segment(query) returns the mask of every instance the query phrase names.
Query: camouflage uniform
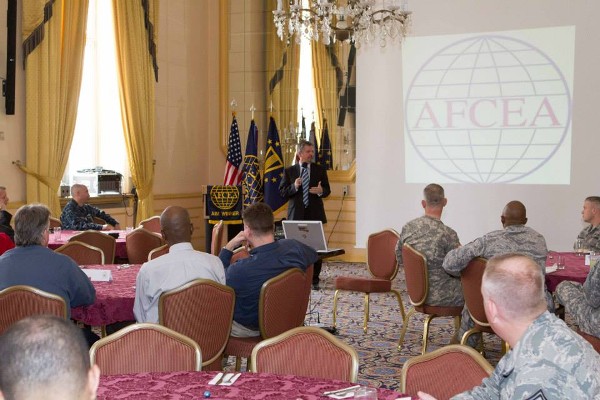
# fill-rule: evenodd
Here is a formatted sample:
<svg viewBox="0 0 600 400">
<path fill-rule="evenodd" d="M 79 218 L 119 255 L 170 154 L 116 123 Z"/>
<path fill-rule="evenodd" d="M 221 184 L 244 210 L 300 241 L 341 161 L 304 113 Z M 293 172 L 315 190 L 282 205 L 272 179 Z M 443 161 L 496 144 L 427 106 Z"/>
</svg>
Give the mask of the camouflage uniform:
<svg viewBox="0 0 600 400">
<path fill-rule="evenodd" d="M 596 252 L 600 252 L 600 225 L 594 227 L 591 225 L 585 228 L 578 234 L 577 239 L 583 239 L 584 244 L 584 248 Z"/>
<path fill-rule="evenodd" d="M 556 293 L 559 302 L 564 305 L 567 313 L 574 317 L 577 324 L 582 331 L 600 338 L 600 265 L 596 265 L 591 270 L 583 285 L 579 283 L 567 281 L 562 282 L 557 286 Z"/>
<path fill-rule="evenodd" d="M 452 397 L 452 399 L 598 399 L 600 395 L 600 357 L 588 343 L 568 327 L 565 323 L 546 311 L 532 322 L 514 348 L 501 359 L 491 376 L 483 380 L 481 385 L 469 391 Z"/>
<path fill-rule="evenodd" d="M 459 240 L 456 232 L 442 223 L 439 219 L 427 216 L 423 216 L 409 222 L 403 227 L 400 239 L 396 247 L 396 256 L 399 264 L 402 265 L 402 245 L 406 242 L 426 257 L 429 276 L 429 291 L 426 303 L 431 305 L 442 306 L 461 306 L 464 302 L 460 280 L 446 273 L 442 268 L 442 263 L 446 254 L 451 250 L 459 246 Z"/>
</svg>

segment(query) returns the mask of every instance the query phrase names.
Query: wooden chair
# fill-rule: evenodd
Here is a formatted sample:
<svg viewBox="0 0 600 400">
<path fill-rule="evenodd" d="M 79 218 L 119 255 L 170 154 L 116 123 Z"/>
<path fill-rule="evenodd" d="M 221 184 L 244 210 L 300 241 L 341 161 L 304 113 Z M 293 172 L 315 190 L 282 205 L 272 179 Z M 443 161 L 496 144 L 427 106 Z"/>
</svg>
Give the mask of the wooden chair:
<svg viewBox="0 0 600 400">
<path fill-rule="evenodd" d="M 153 216 L 140 222 L 139 227 L 141 227 L 151 232 L 158 233 L 156 234 L 161 234 L 160 216 Z"/>
<path fill-rule="evenodd" d="M 152 250 L 150 252 L 148 255 L 148 261 L 152 260 L 161 256 L 169 253 L 169 244 L 165 244 Z"/>
<path fill-rule="evenodd" d="M 152 250 L 162 246 L 165 244 L 162 236 L 142 228 L 138 228 L 126 235 L 126 247 L 128 262 L 132 264 L 141 264 L 147 261 Z"/>
<path fill-rule="evenodd" d="M 199 371 L 201 367 L 201 354 L 199 346 L 191 339 L 159 324 L 141 323 L 127 326 L 112 334 L 97 341 L 90 349 L 90 357 L 92 365 L 97 363 L 103 375 L 109 375 L 154 372 Z"/>
<path fill-rule="evenodd" d="M 202 350 L 203 358 L 203 370 L 222 370 L 221 362 L 224 350 L 230 335 L 235 302 L 235 294 L 232 288 L 207 279 L 196 279 L 175 289 L 162 293 L 159 300 L 159 323 L 173 330 L 189 337 L 197 343 Z"/>
<path fill-rule="evenodd" d="M 61 227 L 61 223 L 60 219 L 53 217 L 51 217 L 49 218 L 50 222 L 50 228 L 52 228 Z"/>
<path fill-rule="evenodd" d="M 372 277 L 368 278 L 355 276 L 341 276 L 335 279 L 335 290 L 333 302 L 333 327 L 336 327 L 337 302 L 340 291 L 351 291 L 364 293 L 364 317 L 363 330 L 366 334 L 369 318 L 370 293 L 393 293 L 398 301 L 401 314 L 404 319 L 405 313 L 400 292 L 392 288 L 392 281 L 396 277 L 398 270 L 398 265 L 395 253 L 395 248 L 400 236 L 394 229 L 388 229 L 370 235 L 367 242 L 367 268 Z"/>
<path fill-rule="evenodd" d="M 218 256 L 222 247 L 224 246 L 225 242 L 225 226 L 222 220 L 213 226 L 212 232 L 211 247 L 211 254 Z"/>
<path fill-rule="evenodd" d="M 413 398 L 417 398 L 417 391 L 423 391 L 439 399 L 446 399 L 480 385 L 483 379 L 490 376 L 494 368 L 487 362 L 483 356 L 469 346 L 459 345 L 448 345 L 424 355 L 413 357 L 406 361 L 402 368 L 400 392 L 408 394 Z"/>
<path fill-rule="evenodd" d="M 261 342 L 254 347 L 251 356 L 251 371 L 259 373 L 269 373 L 287 375 L 292 375 L 353 382 L 357 381 L 359 362 L 357 353 L 353 348 L 339 340 L 325 330 L 314 327 L 298 327 Z"/>
<path fill-rule="evenodd" d="M 10 326 L 14 323 L 29 316 L 45 314 L 54 315 L 66 319 L 68 314 L 65 300 L 60 296 L 43 291 L 30 286 L 22 285 L 16 285 L 0 291 L 0 335 Z"/>
<path fill-rule="evenodd" d="M 249 366 L 252 350 L 255 345 L 261 341 L 278 335 L 303 324 L 308 304 L 312 279 L 313 266 L 311 264 L 305 273 L 298 268 L 292 268 L 265 282 L 261 289 L 259 304 L 259 325 L 261 336 L 246 338 L 241 338 L 230 336 L 223 354 L 236 357 L 236 370 L 240 370 L 241 364 L 241 358 L 247 358 Z"/>
<path fill-rule="evenodd" d="M 69 240 L 69 242 L 77 241 L 85 243 L 98 248 L 102 250 L 104 254 L 105 264 L 113 264 L 114 262 L 116 243 L 116 239 L 108 235 L 108 234 L 93 230 L 87 230 L 73 236 Z"/>
<path fill-rule="evenodd" d="M 422 355 L 426 352 L 429 327 L 431 320 L 436 317 L 454 317 L 455 321 L 455 329 L 458 330 L 460 322 L 460 315 L 464 306 L 434 306 L 425 303 L 429 290 L 427 262 L 424 256 L 409 245 L 404 243 L 402 252 L 407 290 L 412 306 L 403 321 L 403 326 L 400 337 L 398 347 L 401 350 L 404 338 L 410 318 L 417 311 L 428 315 L 424 322 Z"/>
<path fill-rule="evenodd" d="M 66 255 L 73 259 L 78 265 L 92 265 L 105 264 L 104 255 L 103 251 L 101 249 L 82 242 L 72 241 L 61 246 L 54 251 Z"/>
</svg>

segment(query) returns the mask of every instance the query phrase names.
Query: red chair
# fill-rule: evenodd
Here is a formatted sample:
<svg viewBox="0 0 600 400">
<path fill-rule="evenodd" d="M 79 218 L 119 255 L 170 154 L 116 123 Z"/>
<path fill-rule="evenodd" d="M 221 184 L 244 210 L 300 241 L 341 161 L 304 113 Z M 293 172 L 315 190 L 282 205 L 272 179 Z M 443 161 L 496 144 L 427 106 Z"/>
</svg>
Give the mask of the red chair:
<svg viewBox="0 0 600 400">
<path fill-rule="evenodd" d="M 0 232 L 0 255 L 1 255 L 5 252 L 15 247 L 14 243 L 6 233 Z"/>
<path fill-rule="evenodd" d="M 156 234 L 161 234 L 160 216 L 153 216 L 140 222 L 139 226 L 151 232 L 158 233 Z"/>
<path fill-rule="evenodd" d="M 211 249 L 211 254 L 218 256 L 222 247 L 226 244 L 225 241 L 225 225 L 221 219 L 217 224 L 214 225 L 212 230 Z"/>
<path fill-rule="evenodd" d="M 161 235 L 155 233 L 142 228 L 138 228 L 126 235 L 126 247 L 128 262 L 132 264 L 141 264 L 148 261 L 149 255 L 151 251 L 164 245 L 165 243 Z"/>
<path fill-rule="evenodd" d="M 592 345 L 596 352 L 600 353 L 600 338 L 594 336 L 586 333 L 576 328 L 576 332 Z"/>
<path fill-rule="evenodd" d="M 73 236 L 69 239 L 69 242 L 77 241 L 82 242 L 101 249 L 104 253 L 105 263 L 109 264 L 113 264 L 114 262 L 116 243 L 116 239 L 108 235 L 108 234 L 93 230 L 87 230 Z"/>
<path fill-rule="evenodd" d="M 152 260 L 161 256 L 169 253 L 169 246 L 170 245 L 166 244 L 164 245 L 156 248 L 150 251 L 148 255 L 148 261 Z"/>
<path fill-rule="evenodd" d="M 96 265 L 105 263 L 104 255 L 101 249 L 82 242 L 72 241 L 61 246 L 54 251 L 66 255 L 73 259 L 78 265 Z"/>
</svg>

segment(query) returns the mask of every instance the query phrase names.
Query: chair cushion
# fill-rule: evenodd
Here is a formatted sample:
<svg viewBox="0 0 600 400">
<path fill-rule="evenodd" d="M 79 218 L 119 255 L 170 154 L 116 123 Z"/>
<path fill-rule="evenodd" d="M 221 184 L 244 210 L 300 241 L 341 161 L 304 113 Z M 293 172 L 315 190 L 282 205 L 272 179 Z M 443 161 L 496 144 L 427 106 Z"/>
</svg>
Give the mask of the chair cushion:
<svg viewBox="0 0 600 400">
<path fill-rule="evenodd" d="M 460 316 L 462 312 L 463 306 L 435 306 L 424 304 L 423 305 L 414 307 L 416 311 L 427 314 L 441 316 Z"/>
<path fill-rule="evenodd" d="M 245 338 L 241 338 L 230 336 L 224 351 L 224 354 L 238 357 L 242 357 L 247 358 L 251 356 L 252 351 L 256 344 L 263 340 L 261 336 Z"/>
<path fill-rule="evenodd" d="M 372 278 L 357 277 L 342 276 L 335 278 L 335 288 L 341 290 L 354 291 L 366 293 L 383 293 L 391 291 L 391 281 L 389 280 Z"/>
</svg>

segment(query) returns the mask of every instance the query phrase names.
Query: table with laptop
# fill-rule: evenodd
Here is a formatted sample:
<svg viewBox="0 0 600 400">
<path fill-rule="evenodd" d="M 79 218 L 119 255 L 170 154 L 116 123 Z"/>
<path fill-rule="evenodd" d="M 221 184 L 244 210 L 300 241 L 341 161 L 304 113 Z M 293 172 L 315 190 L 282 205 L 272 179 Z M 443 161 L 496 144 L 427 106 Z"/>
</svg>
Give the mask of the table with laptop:
<svg viewBox="0 0 600 400">
<path fill-rule="evenodd" d="M 295 239 L 306 245 L 315 249 L 321 259 L 329 258 L 345 254 L 344 248 L 329 248 L 325 237 L 323 225 L 321 221 L 282 220 L 282 226 L 285 239 Z"/>
</svg>

